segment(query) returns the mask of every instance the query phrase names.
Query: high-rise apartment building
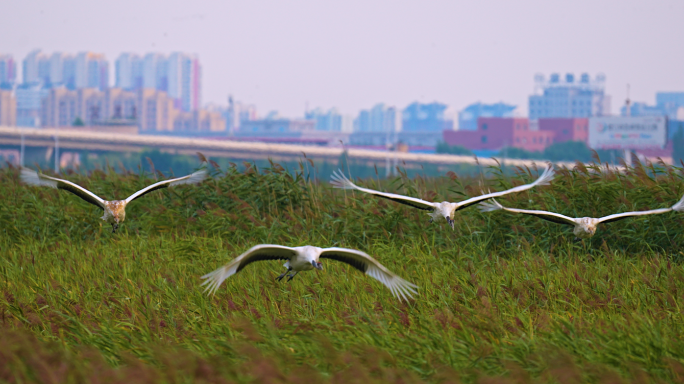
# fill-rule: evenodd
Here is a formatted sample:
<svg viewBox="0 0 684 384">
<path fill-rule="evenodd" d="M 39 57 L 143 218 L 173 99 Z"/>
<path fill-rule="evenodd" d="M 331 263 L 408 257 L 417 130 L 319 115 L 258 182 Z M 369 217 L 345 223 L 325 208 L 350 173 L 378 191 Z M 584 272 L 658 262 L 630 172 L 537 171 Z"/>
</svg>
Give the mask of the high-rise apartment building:
<svg viewBox="0 0 684 384">
<path fill-rule="evenodd" d="M 63 55 L 62 58 L 62 83 L 67 89 L 74 90 L 76 89 L 76 57 L 69 55 Z"/>
<path fill-rule="evenodd" d="M 201 67 L 198 58 L 194 55 L 176 52 L 170 55 L 168 59 L 168 92 L 171 97 L 179 100 L 180 108 L 184 111 L 192 111 L 200 109 L 201 105 Z"/>
<path fill-rule="evenodd" d="M 183 87 L 182 72 L 184 58 L 184 54 L 175 52 L 168 56 L 167 63 L 167 91 L 170 96 L 178 100 L 177 108 L 181 108 L 180 101 L 182 94 Z"/>
<path fill-rule="evenodd" d="M 142 88 L 144 83 L 143 79 L 144 73 L 144 60 L 138 55 L 131 53 L 122 53 L 117 59 L 115 63 L 115 83 L 117 88 L 121 88 L 125 90 L 136 90 Z"/>
<path fill-rule="evenodd" d="M 48 66 L 48 78 L 46 83 L 53 84 L 63 84 L 64 80 L 64 62 L 68 59 L 67 55 L 60 52 L 55 52 L 49 57 Z"/>
<path fill-rule="evenodd" d="M 104 90 L 109 87 L 109 65 L 104 55 L 91 52 L 81 52 L 76 55 L 75 64 L 75 88 L 96 88 L 100 90 Z"/>
<path fill-rule="evenodd" d="M 173 130 L 175 113 L 200 111 L 201 101 L 201 67 L 197 56 L 183 53 L 173 53 L 167 57 L 161 54 L 151 53 L 142 57 L 128 53 L 121 54 L 116 61 L 116 90 L 109 91 L 109 65 L 104 55 L 90 52 L 81 52 L 74 56 L 58 52 L 49 56 L 36 49 L 23 60 L 23 84 L 16 89 L 17 111 L 17 124 L 24 126 L 40 126 L 42 116 L 50 127 L 59 124 L 72 124 L 71 117 L 78 117 L 86 124 L 106 123 L 110 120 L 138 118 L 142 130 Z M 216 130 L 216 123 L 222 119 L 220 115 L 208 114 L 204 111 L 185 118 L 194 129 L 206 128 Z M 10 57 L 0 56 L 0 79 L 13 79 L 16 74 Z M 43 103 L 50 111 L 40 114 Z M 48 97 L 52 100 L 44 104 L 42 100 Z M 0 87 L 8 87 L 0 80 Z M 56 93 L 49 93 L 52 88 L 57 89 Z M 250 113 L 247 109 L 239 113 Z"/>
<path fill-rule="evenodd" d="M 377 132 L 394 133 L 402 131 L 402 115 L 401 111 L 394 107 L 386 107 L 383 103 L 377 104 L 369 110 L 362 110 L 354 122 L 354 131 L 361 132 Z"/>
<path fill-rule="evenodd" d="M 43 127 L 59 127 L 72 126 L 78 117 L 77 112 L 77 97 L 76 92 L 63 87 L 58 87 L 49 90 L 48 95 L 41 100 L 40 120 Z"/>
<path fill-rule="evenodd" d="M 535 94 L 529 97 L 529 115 L 532 120 L 543 118 L 574 118 L 610 115 L 610 96 L 605 94 L 605 77 L 602 73 L 598 75 L 592 81 L 587 73 L 583 73 L 577 82 L 573 74 L 567 74 L 562 81 L 559 74 L 552 74 L 547 82 L 542 74 L 535 75 Z"/>
<path fill-rule="evenodd" d="M 61 85 L 64 81 L 65 62 L 72 59 L 70 56 L 57 52 L 50 56 L 43 53 L 39 50 L 34 50 L 26 56 L 23 62 L 23 84 L 30 84 L 38 83 L 46 87 L 56 86 Z"/>
<path fill-rule="evenodd" d="M 444 116 L 444 112 L 447 108 L 447 105 L 435 102 L 429 104 L 425 104 L 414 102 L 405 108 L 403 112 L 403 131 L 440 132 L 452 126 L 448 123 Z"/>
<path fill-rule="evenodd" d="M 28 54 L 22 63 L 22 67 L 23 83 L 26 84 L 36 83 L 40 82 L 39 71 L 39 63 L 47 58 L 46 56 L 39 51 L 41 50 L 34 50 Z"/>
<path fill-rule="evenodd" d="M 226 131 L 226 121 L 219 111 L 198 110 L 192 111 L 182 111 L 175 107 L 175 100 L 165 92 L 151 89 L 142 89 L 138 91 L 138 99 L 136 105 L 139 112 L 137 121 L 140 131 L 172 131 L 185 133 L 202 131 L 211 132 Z"/>
<path fill-rule="evenodd" d="M 38 67 L 38 77 L 37 81 L 47 88 L 65 86 L 70 89 L 75 89 L 76 65 L 76 58 L 72 55 L 61 52 L 55 52 L 49 56 L 41 53 L 35 56 Z"/>
<path fill-rule="evenodd" d="M 168 92 L 168 73 L 169 75 L 168 66 L 168 61 L 163 56 L 157 63 L 156 73 L 155 79 L 156 89 L 161 91 Z"/>
<path fill-rule="evenodd" d="M 358 115 L 354 122 L 354 132 L 370 132 L 370 110 L 361 110 Z"/>
<path fill-rule="evenodd" d="M 81 88 L 76 90 L 76 113 L 81 119 L 86 126 L 100 125 L 105 121 L 106 117 L 104 114 L 105 105 L 104 92 L 99 90 L 96 88 Z"/>
<path fill-rule="evenodd" d="M 143 57 L 143 83 L 142 87 L 148 89 L 154 89 L 164 91 L 166 92 L 168 88 L 168 66 L 166 58 L 162 54 L 154 53 L 149 53 Z"/>
<path fill-rule="evenodd" d="M 517 108 L 515 105 L 511 105 L 501 102 L 493 104 L 485 104 L 478 102 L 468 106 L 458 113 L 458 130 L 467 130 L 472 131 L 477 130 L 477 120 L 481 117 L 513 117 L 513 111 Z"/>
<path fill-rule="evenodd" d="M 174 100 L 164 92 L 153 89 L 140 89 L 137 96 L 138 115 L 137 118 L 139 129 L 142 131 L 174 131 L 174 122 L 177 116 L 178 112 L 174 105 Z"/>
<path fill-rule="evenodd" d="M 175 107 L 183 111 L 192 111 L 199 110 L 201 106 L 201 66 L 196 56 L 184 53 L 176 52 L 167 56 L 157 53 L 149 53 L 142 57 L 129 53 L 124 53 L 119 56 L 116 62 L 116 86 L 127 90 L 150 89 L 166 92 L 169 97 L 173 100 Z"/>
<path fill-rule="evenodd" d="M 119 123 L 124 121 L 128 121 L 132 123 L 137 119 L 137 109 L 136 105 L 137 97 L 135 93 L 121 88 L 109 88 L 104 92 L 103 115 L 108 122 L 115 122 Z"/>
<path fill-rule="evenodd" d="M 0 126 L 16 126 L 16 100 L 14 94 L 11 90 L 6 90 L 0 89 Z"/>
<path fill-rule="evenodd" d="M 38 81 L 45 86 L 51 86 L 51 63 L 50 58 L 46 55 L 41 54 L 37 60 L 38 70 Z"/>
<path fill-rule="evenodd" d="M 48 95 L 49 90 L 45 88 L 38 82 L 32 83 L 25 83 L 18 86 L 15 91 L 16 105 L 16 120 L 17 126 L 33 127 L 37 127 L 41 126 L 40 118 L 41 112 L 41 100 Z"/>
<path fill-rule="evenodd" d="M 42 99 L 41 122 L 43 127 L 54 127 L 71 126 L 78 120 L 87 126 L 107 125 L 113 123 L 125 123 L 133 125 L 136 117 L 136 94 L 119 88 L 110 88 L 104 91 L 93 88 L 82 88 L 75 90 L 70 90 L 64 87 L 56 87 L 49 90 L 48 95 Z"/>
<path fill-rule="evenodd" d="M 73 90 L 77 88 L 97 88 L 104 91 L 109 85 L 109 73 L 108 63 L 104 55 L 87 52 L 82 52 L 75 56 L 60 52 L 56 52 L 49 56 L 36 49 L 23 60 L 23 84 L 40 84 L 46 88 L 65 86 L 67 88 Z"/>
<path fill-rule="evenodd" d="M 335 132 L 340 132 L 349 133 L 353 131 L 353 118 L 349 116 L 345 116 L 339 113 L 337 109 L 333 108 L 325 112 L 321 108 L 317 108 L 311 111 L 306 111 L 305 116 L 306 120 L 315 120 L 315 129 L 317 130 Z"/>
<path fill-rule="evenodd" d="M 10 55 L 4 55 L 0 54 L 0 89 L 11 89 L 16 81 L 16 65 L 12 56 Z"/>
<path fill-rule="evenodd" d="M 370 109 L 369 114 L 369 130 L 375 132 L 393 132 L 394 130 L 389 127 L 385 122 L 385 113 L 387 109 L 382 103 L 378 103 Z"/>
</svg>

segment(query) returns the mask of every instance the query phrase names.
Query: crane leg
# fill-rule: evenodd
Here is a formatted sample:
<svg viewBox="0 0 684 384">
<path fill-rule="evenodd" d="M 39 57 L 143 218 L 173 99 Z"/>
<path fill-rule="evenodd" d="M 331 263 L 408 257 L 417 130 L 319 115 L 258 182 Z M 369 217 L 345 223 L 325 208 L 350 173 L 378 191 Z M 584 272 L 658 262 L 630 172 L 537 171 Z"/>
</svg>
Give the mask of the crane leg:
<svg viewBox="0 0 684 384">
<path fill-rule="evenodd" d="M 276 278 L 277 281 L 281 281 L 287 274 L 289 272 L 293 269 L 292 268 L 288 268 L 286 271 L 277 277 Z"/>
<path fill-rule="evenodd" d="M 291 274 L 287 276 L 289 277 L 287 281 L 287 282 L 291 281 L 297 274 L 298 272 L 296 271 Z"/>
</svg>

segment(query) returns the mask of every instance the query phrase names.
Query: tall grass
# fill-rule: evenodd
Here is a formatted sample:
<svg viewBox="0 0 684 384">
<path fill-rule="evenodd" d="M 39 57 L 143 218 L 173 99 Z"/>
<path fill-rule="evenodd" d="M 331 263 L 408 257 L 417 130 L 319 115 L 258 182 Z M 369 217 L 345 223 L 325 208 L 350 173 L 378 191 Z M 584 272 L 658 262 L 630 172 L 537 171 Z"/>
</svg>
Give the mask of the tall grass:
<svg viewBox="0 0 684 384">
<path fill-rule="evenodd" d="M 119 233 L 113 234 L 96 209 L 65 192 L 21 185 L 16 168 L 0 170 L 0 271 L 1 309 L 0 380 L 11 382 L 179 382 L 485 382 L 670 382 L 684 379 L 683 317 L 684 281 L 680 255 L 682 215 L 674 213 L 626 220 L 601 227 L 594 238 L 574 244 L 570 229 L 540 220 L 498 212 L 484 214 L 472 208 L 459 212 L 453 232 L 445 222 L 429 224 L 423 212 L 355 192 L 334 190 L 305 176 L 313 161 L 288 171 L 274 162 L 262 170 L 247 164 L 213 171 L 213 177 L 199 186 L 168 189 L 153 193 L 131 204 Z M 627 210 L 672 206 L 684 192 L 681 169 L 638 165 L 624 173 L 598 172 L 601 164 L 561 171 L 552 184 L 501 199 L 509 206 L 546 209 L 574 216 L 596 216 Z M 417 299 L 407 304 L 399 302 L 380 283 L 336 262 L 325 263 L 325 270 L 300 274 L 289 284 L 273 281 L 283 271 L 282 262 L 257 262 L 226 281 L 213 298 L 202 293 L 199 277 L 258 243 L 352 247 L 366 251 L 396 273 L 420 287 Z M 492 169 L 493 178 L 409 178 L 403 174 L 394 180 L 366 179 L 358 182 L 365 186 L 441 201 L 477 195 L 483 189 L 499 190 L 534 180 L 537 171 L 523 169 L 510 178 Z M 107 199 L 123 198 L 155 180 L 152 174 L 107 171 L 62 175 Z"/>
</svg>

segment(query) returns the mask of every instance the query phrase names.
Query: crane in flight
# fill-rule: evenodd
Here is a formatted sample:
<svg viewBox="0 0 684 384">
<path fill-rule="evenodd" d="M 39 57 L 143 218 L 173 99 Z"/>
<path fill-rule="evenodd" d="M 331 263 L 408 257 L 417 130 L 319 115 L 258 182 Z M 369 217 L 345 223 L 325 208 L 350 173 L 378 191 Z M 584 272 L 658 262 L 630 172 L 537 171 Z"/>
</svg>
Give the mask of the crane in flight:
<svg viewBox="0 0 684 384">
<path fill-rule="evenodd" d="M 454 229 L 455 217 L 455 212 L 482 201 L 512 193 L 524 191 L 540 185 L 548 185 L 554 176 L 553 166 L 549 164 L 538 179 L 532 183 L 519 186 L 504 191 L 485 194 L 458 202 L 431 202 L 416 198 L 395 194 L 382 192 L 357 186 L 344 175 L 341 170 L 333 172 L 331 184 L 336 188 L 345 189 L 353 189 L 379 197 L 387 199 L 416 208 L 427 211 L 430 217 L 430 223 L 441 218 L 445 218 L 448 224 Z"/>
<path fill-rule="evenodd" d="M 215 293 L 224 280 L 240 271 L 253 262 L 267 260 L 286 260 L 284 267 L 288 269 L 275 279 L 279 281 L 286 277 L 288 282 L 294 278 L 299 272 L 316 269 L 322 270 L 322 263 L 318 260 L 323 259 L 336 260 L 347 264 L 379 281 L 389 289 L 396 298 L 406 300 L 416 293 L 417 286 L 404 280 L 389 270 L 369 255 L 361 251 L 343 248 L 322 248 L 313 246 L 289 247 L 279 245 L 261 244 L 251 248 L 222 267 L 201 277 L 206 280 L 201 284 L 207 286 L 205 290 L 211 294 Z"/>
<path fill-rule="evenodd" d="M 42 186 L 65 190 L 79 197 L 85 201 L 98 207 L 104 209 L 104 214 L 101 219 L 112 225 L 112 233 L 116 232 L 120 223 L 124 221 L 125 217 L 125 208 L 132 201 L 158 189 L 173 187 L 180 185 L 197 184 L 204 180 L 207 175 L 206 169 L 201 169 L 189 175 L 181 177 L 158 182 L 136 192 L 124 200 L 116 200 L 108 201 L 101 198 L 90 191 L 70 181 L 49 176 L 43 174 L 27 168 L 22 168 L 20 178 L 24 183 L 34 186 Z"/>
<path fill-rule="evenodd" d="M 489 212 L 499 210 L 503 210 L 514 213 L 518 213 L 535 216 L 545 220 L 574 227 L 573 232 L 578 239 L 591 238 L 595 233 L 599 224 L 612 222 L 624 219 L 630 217 L 659 214 L 665 213 L 673 211 L 679 212 L 684 211 L 684 196 L 679 201 L 671 207 L 644 211 L 635 211 L 615 214 L 598 218 L 587 217 L 575 218 L 569 217 L 561 214 L 539 210 L 529 210 L 505 207 L 493 198 L 491 201 L 480 203 L 479 209 L 483 212 Z"/>
</svg>

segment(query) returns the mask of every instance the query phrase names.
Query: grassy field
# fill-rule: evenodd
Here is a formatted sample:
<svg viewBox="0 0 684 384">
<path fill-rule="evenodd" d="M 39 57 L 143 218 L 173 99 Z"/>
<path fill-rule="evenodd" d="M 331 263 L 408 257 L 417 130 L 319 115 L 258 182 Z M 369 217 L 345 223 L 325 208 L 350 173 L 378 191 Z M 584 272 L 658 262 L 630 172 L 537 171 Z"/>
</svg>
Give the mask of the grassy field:
<svg viewBox="0 0 684 384">
<path fill-rule="evenodd" d="M 684 382 L 684 275 L 681 252 L 683 215 L 674 213 L 620 221 L 602 226 L 592 239 L 574 243 L 571 229 L 537 219 L 500 212 L 480 213 L 474 206 L 457 214 L 455 231 L 444 222 L 429 224 L 425 212 L 350 191 L 332 190 L 327 182 L 315 183 L 303 177 L 315 165 L 308 162 L 287 173 L 277 163 L 265 169 L 212 168 L 213 178 L 196 187 L 182 187 L 154 192 L 131 204 L 118 234 L 99 218 L 102 212 L 64 191 L 22 186 L 17 169 L 0 169 L 0 333 L 0 382 L 67 382 L 356 383 L 470 383 Z M 625 174 L 598 171 L 599 166 L 559 171 L 552 185 L 509 196 L 500 201 L 518 208 L 546 209 L 573 216 L 598 216 L 628 210 L 653 209 L 673 205 L 684 193 L 682 169 L 637 166 Z M 350 247 L 365 251 L 405 279 L 419 285 L 419 295 L 409 303 L 400 303 L 378 282 L 340 263 L 325 262 L 323 271 L 300 273 L 290 284 L 273 280 L 284 270 L 280 261 L 255 263 L 228 279 L 213 298 L 203 294 L 200 278 L 252 246 L 261 243 Z M 482 187 L 500 190 L 536 179 L 536 170 L 520 170 L 510 178 L 493 168 L 490 179 L 460 178 L 453 173 L 440 178 L 365 179 L 358 182 L 365 186 L 439 201 L 477 195 Z M 63 176 L 108 199 L 121 198 L 154 181 L 155 175 L 109 170 Z"/>
</svg>

